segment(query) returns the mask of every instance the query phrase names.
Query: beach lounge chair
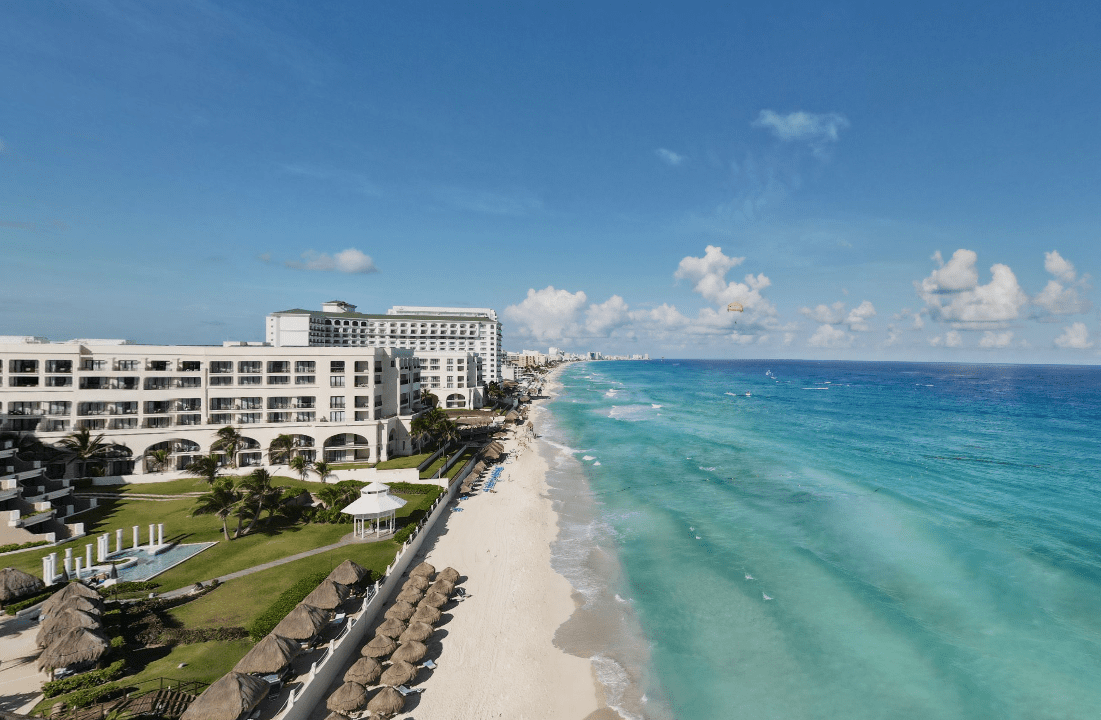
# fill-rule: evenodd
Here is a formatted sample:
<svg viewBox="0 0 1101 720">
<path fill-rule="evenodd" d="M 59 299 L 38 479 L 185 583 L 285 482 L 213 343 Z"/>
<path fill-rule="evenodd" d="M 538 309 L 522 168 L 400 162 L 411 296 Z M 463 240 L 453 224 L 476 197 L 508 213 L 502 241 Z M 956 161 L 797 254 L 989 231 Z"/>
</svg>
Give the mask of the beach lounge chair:
<svg viewBox="0 0 1101 720">
<path fill-rule="evenodd" d="M 329 624 L 338 626 L 342 624 L 346 618 L 346 613 L 337 613 L 330 622 Z"/>
<path fill-rule="evenodd" d="M 423 688 L 410 688 L 406 686 L 402 685 L 395 688 L 395 689 L 404 696 L 414 693 L 419 693 L 423 692 Z"/>
<path fill-rule="evenodd" d="M 438 666 L 433 660 L 429 659 L 421 664 L 421 667 L 430 669 L 434 669 Z"/>
</svg>

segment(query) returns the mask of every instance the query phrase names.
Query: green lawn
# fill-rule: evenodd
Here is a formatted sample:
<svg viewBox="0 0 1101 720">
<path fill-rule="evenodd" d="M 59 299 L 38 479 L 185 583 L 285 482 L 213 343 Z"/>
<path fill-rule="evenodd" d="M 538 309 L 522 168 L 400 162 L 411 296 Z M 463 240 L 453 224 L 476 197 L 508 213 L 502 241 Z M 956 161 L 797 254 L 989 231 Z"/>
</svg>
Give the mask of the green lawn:
<svg viewBox="0 0 1101 720">
<path fill-rule="evenodd" d="M 453 478 L 477 452 L 477 449 L 471 448 L 464 452 L 461 458 L 455 462 L 447 472 L 445 476 L 449 479 Z"/>
<path fill-rule="evenodd" d="M 436 450 L 433 450 L 429 452 L 408 456 L 394 458 L 381 462 L 377 465 L 377 469 L 392 469 L 415 468 L 428 459 Z"/>
</svg>

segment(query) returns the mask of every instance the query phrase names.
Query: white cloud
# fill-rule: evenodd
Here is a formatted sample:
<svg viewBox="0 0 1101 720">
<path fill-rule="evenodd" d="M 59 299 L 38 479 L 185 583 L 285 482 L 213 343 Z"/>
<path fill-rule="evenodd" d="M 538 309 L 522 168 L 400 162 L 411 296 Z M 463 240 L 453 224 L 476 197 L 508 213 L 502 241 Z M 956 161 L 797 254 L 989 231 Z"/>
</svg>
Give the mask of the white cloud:
<svg viewBox="0 0 1101 720">
<path fill-rule="evenodd" d="M 582 291 L 575 293 L 548 286 L 542 290 L 529 289 L 526 298 L 518 304 L 506 307 L 504 313 L 506 317 L 517 323 L 521 332 L 541 340 L 558 340 L 577 334 L 576 324 L 581 311 L 587 300 L 586 294 Z"/>
<path fill-rule="evenodd" d="M 1034 303 L 1052 315 L 1066 315 L 1084 313 L 1090 311 L 1091 303 L 1079 293 L 1088 289 L 1088 276 L 1083 276 L 1079 281 L 1073 264 L 1061 257 L 1057 251 L 1046 252 L 1044 268 L 1056 278 L 1049 281 L 1045 287 L 1034 299 Z"/>
<path fill-rule="evenodd" d="M 686 156 L 674 152 L 665 148 L 658 148 L 655 152 L 658 157 L 669 165 L 676 166 L 680 165 L 686 160 Z"/>
<path fill-rule="evenodd" d="M 1045 261 L 1044 266 L 1047 271 L 1058 279 L 1068 283 L 1074 282 L 1076 278 L 1076 271 L 1073 264 L 1063 258 L 1057 251 L 1045 252 Z"/>
<path fill-rule="evenodd" d="M 1089 339 L 1089 332 L 1084 322 L 1075 322 L 1072 325 L 1065 327 L 1062 334 L 1054 340 L 1054 344 L 1060 348 L 1075 349 L 1086 349 L 1091 347 L 1095 344 Z"/>
<path fill-rule="evenodd" d="M 826 348 L 844 348 L 851 347 L 854 339 L 853 335 L 847 333 L 840 329 L 828 324 L 823 324 L 816 331 L 807 341 L 807 345 L 811 347 Z"/>
<path fill-rule="evenodd" d="M 1011 344 L 1014 334 L 1012 331 L 997 333 L 988 329 L 978 343 L 981 348 L 1003 348 L 1007 347 Z"/>
<path fill-rule="evenodd" d="M 379 272 L 371 257 L 354 248 L 350 248 L 331 255 L 310 250 L 302 252 L 302 261 L 289 261 L 284 264 L 290 268 L 318 271 L 333 271 L 352 274 L 362 274 Z"/>
<path fill-rule="evenodd" d="M 851 330 L 865 332 L 869 331 L 868 319 L 877 314 L 873 304 L 865 299 L 860 305 L 850 311 L 845 321 Z"/>
<path fill-rule="evenodd" d="M 888 329 L 888 336 L 883 343 L 884 348 L 896 345 L 901 338 L 901 333 L 891 325 Z"/>
<path fill-rule="evenodd" d="M 629 320 L 628 305 L 619 295 L 614 295 L 602 304 L 591 304 L 586 311 L 586 328 L 591 335 L 606 336 Z"/>
<path fill-rule="evenodd" d="M 836 324 L 841 323 L 844 317 L 845 304 L 839 301 L 830 306 L 822 304 L 817 305 L 814 309 L 807 307 L 800 308 L 799 312 L 817 323 Z"/>
<path fill-rule="evenodd" d="M 775 307 L 760 292 L 771 285 L 770 279 L 761 272 L 757 275 L 747 274 L 742 282 L 727 282 L 725 275 L 733 268 L 743 263 L 746 258 L 724 256 L 721 247 L 708 245 L 705 249 L 705 255 L 701 257 L 686 256 L 681 260 L 674 275 L 676 280 L 687 280 L 693 283 L 693 290 L 711 303 L 722 308 L 720 312 L 725 313 L 728 303 L 739 302 L 744 308 L 743 313 L 730 313 L 722 316 L 725 322 L 732 324 L 740 319 L 748 323 L 759 322 L 762 317 L 774 317 L 776 313 Z"/>
<path fill-rule="evenodd" d="M 954 348 L 961 347 L 963 343 L 961 334 L 957 331 L 953 330 L 948 332 L 943 336 L 937 336 L 929 339 L 929 344 L 935 347 L 945 347 Z"/>
<path fill-rule="evenodd" d="M 839 138 L 839 131 L 849 126 L 849 121 L 842 115 L 835 113 L 818 114 L 799 111 L 781 115 L 771 110 L 762 110 L 752 125 L 766 129 L 779 139 L 785 141 L 836 142 Z"/>
<path fill-rule="evenodd" d="M 972 251 L 959 248 L 948 262 L 944 263 L 939 251 L 932 257 L 940 266 L 919 283 L 915 282 L 915 287 L 934 319 L 944 322 L 951 322 L 963 327 L 1003 322 L 1017 318 L 1021 307 L 1028 303 L 1028 297 L 1021 289 L 1012 270 L 1004 264 L 996 264 L 991 267 L 992 281 L 986 285 L 979 285 L 975 264 L 978 256 Z"/>
</svg>

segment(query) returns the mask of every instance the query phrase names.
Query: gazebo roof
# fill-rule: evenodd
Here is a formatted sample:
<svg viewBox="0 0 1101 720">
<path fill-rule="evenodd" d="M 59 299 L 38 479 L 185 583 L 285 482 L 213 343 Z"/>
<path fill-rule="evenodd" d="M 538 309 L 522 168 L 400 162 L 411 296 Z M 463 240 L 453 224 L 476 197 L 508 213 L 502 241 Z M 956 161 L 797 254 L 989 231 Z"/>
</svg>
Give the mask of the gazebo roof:
<svg viewBox="0 0 1101 720">
<path fill-rule="evenodd" d="M 388 516 L 407 504 L 405 500 L 391 494 L 389 486 L 377 482 L 373 482 L 360 490 L 361 494 L 359 498 L 341 510 L 342 513 L 364 517 L 381 517 Z"/>
</svg>

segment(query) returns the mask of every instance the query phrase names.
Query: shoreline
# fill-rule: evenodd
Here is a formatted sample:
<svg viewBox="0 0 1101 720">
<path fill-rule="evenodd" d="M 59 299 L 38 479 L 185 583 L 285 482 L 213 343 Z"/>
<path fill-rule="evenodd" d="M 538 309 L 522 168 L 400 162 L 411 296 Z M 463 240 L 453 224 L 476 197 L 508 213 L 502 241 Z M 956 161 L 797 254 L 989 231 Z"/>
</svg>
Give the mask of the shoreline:
<svg viewBox="0 0 1101 720">
<path fill-rule="evenodd" d="M 444 606 L 444 619 L 428 642 L 429 656 L 438 664 L 434 670 L 421 669 L 414 686 L 424 692 L 409 696 L 399 718 L 461 717 L 466 718 L 544 718 L 550 720 L 621 720 L 619 715 L 605 705 L 603 688 L 591 659 L 570 654 L 554 644 L 556 633 L 579 608 L 572 584 L 552 566 L 551 546 L 559 534 L 559 517 L 549 493 L 547 459 L 538 451 L 545 444 L 528 438 L 523 427 L 515 427 L 503 443 L 510 457 L 495 490 L 466 497 L 426 539 L 421 555 L 439 571 L 450 565 L 458 571 L 468 599 Z M 529 418 L 538 429 L 546 398 L 535 401 Z M 322 720 L 329 712 L 321 703 L 310 716 Z M 340 686 L 339 681 L 325 693 L 325 697 Z M 545 383 L 553 387 L 553 373 Z"/>
</svg>

